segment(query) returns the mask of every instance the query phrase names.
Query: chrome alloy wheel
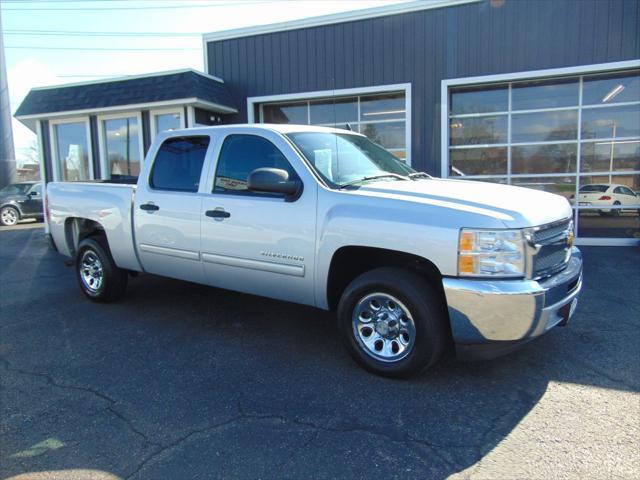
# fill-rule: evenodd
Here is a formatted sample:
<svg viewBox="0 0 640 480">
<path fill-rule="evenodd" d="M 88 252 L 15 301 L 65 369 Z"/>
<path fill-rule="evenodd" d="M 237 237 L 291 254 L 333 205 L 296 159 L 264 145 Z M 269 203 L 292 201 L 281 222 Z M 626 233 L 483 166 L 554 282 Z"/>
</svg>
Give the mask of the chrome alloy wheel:
<svg viewBox="0 0 640 480">
<path fill-rule="evenodd" d="M 0 214 L 0 218 L 1 218 L 4 225 L 11 226 L 15 225 L 18 221 L 18 217 L 17 213 L 15 209 L 10 207 L 6 207 L 1 210 Z"/>
<path fill-rule="evenodd" d="M 352 320 L 353 332 L 358 343 L 367 354 L 380 361 L 387 362 L 395 362 L 407 357 L 414 347 L 416 334 L 415 324 L 409 309 L 396 298 L 386 293 L 373 293 L 365 296 L 357 303 L 353 311 Z"/>
<path fill-rule="evenodd" d="M 85 288 L 93 294 L 98 293 L 103 283 L 104 279 L 103 266 L 97 254 L 93 250 L 88 250 L 83 253 L 80 263 L 80 277 Z"/>
</svg>

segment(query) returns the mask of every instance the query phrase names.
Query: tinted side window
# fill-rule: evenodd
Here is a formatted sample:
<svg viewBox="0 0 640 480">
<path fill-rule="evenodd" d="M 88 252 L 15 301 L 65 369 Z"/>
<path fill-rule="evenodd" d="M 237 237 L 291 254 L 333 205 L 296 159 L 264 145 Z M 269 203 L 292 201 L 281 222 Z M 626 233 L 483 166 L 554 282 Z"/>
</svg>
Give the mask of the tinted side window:
<svg viewBox="0 0 640 480">
<path fill-rule="evenodd" d="M 150 179 L 150 186 L 155 189 L 161 190 L 197 192 L 201 173 L 210 138 L 206 136 L 198 136 L 196 137 L 176 137 L 165 140 L 158 151 L 154 163 Z"/>
<path fill-rule="evenodd" d="M 614 193 L 616 194 L 620 194 L 624 193 L 621 187 L 617 187 L 614 189 Z"/>
<path fill-rule="evenodd" d="M 220 193 L 268 196 L 279 196 L 270 194 L 251 192 L 247 189 L 248 176 L 254 169 L 267 167 L 281 169 L 287 171 L 291 180 L 299 180 L 298 176 L 284 155 L 270 141 L 258 136 L 257 135 L 230 135 L 224 142 L 218 161 L 213 192 Z"/>
</svg>

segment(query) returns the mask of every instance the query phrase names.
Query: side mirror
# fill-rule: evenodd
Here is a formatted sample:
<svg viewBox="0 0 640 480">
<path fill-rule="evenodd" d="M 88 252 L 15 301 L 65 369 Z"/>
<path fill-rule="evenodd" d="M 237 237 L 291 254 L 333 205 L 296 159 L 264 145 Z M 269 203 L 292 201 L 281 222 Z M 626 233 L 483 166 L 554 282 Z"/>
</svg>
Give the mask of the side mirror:
<svg viewBox="0 0 640 480">
<path fill-rule="evenodd" d="M 303 188 L 302 182 L 298 180 L 289 180 L 289 174 L 285 170 L 273 168 L 259 168 L 254 170 L 249 174 L 248 181 L 248 188 L 250 191 L 270 193 L 283 194 L 288 201 L 296 200 L 301 195 Z"/>
<path fill-rule="evenodd" d="M 30 197 L 38 196 L 38 193 L 34 191 L 30 191 L 28 194 L 29 198 Z"/>
</svg>

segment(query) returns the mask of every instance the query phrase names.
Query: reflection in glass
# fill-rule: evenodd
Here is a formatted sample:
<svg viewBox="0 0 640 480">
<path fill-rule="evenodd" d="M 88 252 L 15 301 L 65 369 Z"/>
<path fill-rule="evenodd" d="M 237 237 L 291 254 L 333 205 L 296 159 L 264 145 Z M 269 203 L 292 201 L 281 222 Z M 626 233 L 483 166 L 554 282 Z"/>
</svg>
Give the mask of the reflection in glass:
<svg viewBox="0 0 640 480">
<path fill-rule="evenodd" d="M 580 207 L 611 207 L 615 209 L 640 208 L 640 174 L 628 175 L 617 175 L 609 173 L 604 175 L 586 175 L 580 176 L 580 186 L 578 200 Z"/>
<path fill-rule="evenodd" d="M 288 124 L 308 124 L 308 109 L 307 102 L 300 103 L 294 103 L 275 105 L 263 105 L 263 118 L 265 123 Z"/>
<path fill-rule="evenodd" d="M 508 111 L 508 88 L 505 84 L 498 86 L 487 86 L 465 87 L 452 90 L 450 102 L 451 110 L 451 114 L 484 113 L 503 111 Z"/>
<path fill-rule="evenodd" d="M 516 143 L 523 142 L 558 141 L 559 140 L 571 140 L 577 138 L 577 110 L 571 110 L 567 111 L 558 111 L 516 114 L 512 115 L 512 142 Z"/>
<path fill-rule="evenodd" d="M 450 175 L 454 176 L 477 175 L 499 175 L 507 173 L 507 147 L 494 147 L 490 148 L 454 149 L 450 150 Z"/>
<path fill-rule="evenodd" d="M 470 118 L 454 118 L 450 120 L 450 137 L 451 145 L 466 145 L 483 144 L 506 143 L 507 139 L 507 127 L 508 117 L 505 115 Z"/>
<path fill-rule="evenodd" d="M 362 123 L 360 126 L 360 132 L 376 143 L 386 148 L 392 149 L 397 148 L 406 148 L 406 138 L 405 134 L 406 128 L 404 120 L 403 122 L 375 123 Z"/>
<path fill-rule="evenodd" d="M 518 83 L 513 84 L 512 89 L 512 110 L 522 110 L 548 108 L 577 106 L 579 102 L 579 82 L 577 78 L 569 79 L 534 81 Z"/>
<path fill-rule="evenodd" d="M 320 124 L 343 125 L 347 123 L 353 123 L 358 121 L 358 113 L 357 98 L 341 98 L 337 99 L 329 99 L 314 101 L 310 102 L 310 116 L 311 124 L 315 125 Z"/>
<path fill-rule="evenodd" d="M 405 102 L 405 98 L 404 93 L 398 93 L 396 94 L 388 94 L 368 96 L 364 96 L 360 97 L 360 108 L 361 116 L 360 120 L 363 122 L 390 119 L 404 119 L 406 115 Z"/>
<path fill-rule="evenodd" d="M 140 154 L 139 131 L 138 121 L 136 117 L 129 117 L 125 118 L 103 120 L 103 133 L 105 140 L 105 145 L 108 167 L 108 173 L 110 178 L 128 177 L 134 177 L 139 175 L 141 159 Z"/>
<path fill-rule="evenodd" d="M 600 104 L 608 104 L 620 102 L 631 102 L 640 100 L 640 71 L 636 70 L 622 73 L 599 75 L 585 76 L 583 82 L 583 105 Z"/>
<path fill-rule="evenodd" d="M 587 209 L 579 209 L 578 236 L 582 237 L 607 238 L 633 238 L 640 239 L 640 217 L 637 210 L 621 211 L 617 210 Z"/>
<path fill-rule="evenodd" d="M 68 123 L 55 125 L 55 136 L 57 157 L 59 164 L 59 170 L 62 181 L 74 181 L 87 180 L 91 178 L 89 164 L 87 134 L 87 126 L 85 122 L 80 122 L 76 123 Z"/>
<path fill-rule="evenodd" d="M 577 148 L 576 144 L 547 144 L 541 145 L 516 146 L 512 147 L 512 174 L 537 173 L 572 173 L 576 171 L 576 164 Z"/>
<path fill-rule="evenodd" d="M 156 115 L 155 114 L 156 132 L 157 133 L 164 131 L 175 130 L 181 128 L 181 118 L 180 113 L 169 113 Z"/>
<path fill-rule="evenodd" d="M 640 105 L 628 105 L 626 106 L 603 108 L 584 108 L 582 114 L 582 139 L 607 138 L 636 137 L 640 137 Z"/>
<path fill-rule="evenodd" d="M 640 139 L 638 140 L 611 140 L 592 142 L 583 142 L 581 148 L 581 172 L 587 172 L 620 171 L 629 170 L 640 170 Z"/>
<path fill-rule="evenodd" d="M 575 195 L 575 177 L 516 177 L 512 179 L 512 184 L 523 187 L 531 188 L 564 196 L 568 199 Z"/>
</svg>

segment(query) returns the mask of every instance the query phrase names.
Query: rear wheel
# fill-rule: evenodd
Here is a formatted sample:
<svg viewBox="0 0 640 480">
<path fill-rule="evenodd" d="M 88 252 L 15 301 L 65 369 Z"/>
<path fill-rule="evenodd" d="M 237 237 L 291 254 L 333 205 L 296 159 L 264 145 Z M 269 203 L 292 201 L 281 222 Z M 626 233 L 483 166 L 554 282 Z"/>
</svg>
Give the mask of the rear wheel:
<svg viewBox="0 0 640 480">
<path fill-rule="evenodd" d="M 8 206 L 4 206 L 0 211 L 0 223 L 5 226 L 13 226 L 17 224 L 20 218 L 20 214 L 18 210 L 14 207 Z"/>
<path fill-rule="evenodd" d="M 339 329 L 345 345 L 355 360 L 366 369 L 380 375 L 394 377 L 404 377 L 418 373 L 432 365 L 438 360 L 447 344 L 447 318 L 443 300 L 431 285 L 421 276 L 399 268 L 384 267 L 364 273 L 351 282 L 343 294 L 338 307 L 338 317 Z"/>
<path fill-rule="evenodd" d="M 112 302 L 122 297 L 126 289 L 128 278 L 127 272 L 117 267 L 112 257 L 105 237 L 97 236 L 84 239 L 80 242 L 76 259 L 76 274 L 79 286 L 84 294 L 91 300 L 97 302 Z"/>
<path fill-rule="evenodd" d="M 612 208 L 610 212 L 611 217 L 612 216 L 616 216 L 620 215 L 621 211 L 620 208 Z M 614 207 L 620 207 L 621 205 L 622 204 L 618 201 L 615 201 L 613 204 Z"/>
</svg>

